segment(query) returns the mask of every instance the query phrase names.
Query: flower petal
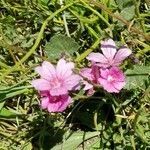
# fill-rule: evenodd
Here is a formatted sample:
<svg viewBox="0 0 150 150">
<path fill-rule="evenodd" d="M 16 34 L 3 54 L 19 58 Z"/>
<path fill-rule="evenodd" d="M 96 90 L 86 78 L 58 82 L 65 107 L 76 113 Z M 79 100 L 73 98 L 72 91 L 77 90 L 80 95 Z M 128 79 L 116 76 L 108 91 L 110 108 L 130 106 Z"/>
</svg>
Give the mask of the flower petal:
<svg viewBox="0 0 150 150">
<path fill-rule="evenodd" d="M 119 90 L 116 89 L 113 84 L 108 82 L 106 79 L 100 78 L 99 77 L 99 81 L 103 88 L 108 92 L 113 93 L 114 92 L 115 93 L 119 93 Z"/>
<path fill-rule="evenodd" d="M 92 69 L 91 74 L 93 75 L 93 79 L 96 84 L 98 80 L 98 79 L 100 76 L 100 69 L 97 65 L 93 64 L 91 68 Z"/>
<path fill-rule="evenodd" d="M 52 88 L 50 90 L 50 94 L 53 96 L 57 96 L 61 95 L 68 94 L 68 89 L 64 86 L 65 87 L 60 86 L 62 87 Z"/>
<path fill-rule="evenodd" d="M 44 79 L 35 79 L 37 80 L 33 80 L 31 83 L 33 87 L 37 90 L 42 91 L 50 90 L 50 85 L 48 81 Z"/>
<path fill-rule="evenodd" d="M 107 59 L 109 63 L 110 62 L 114 60 L 113 59 L 116 53 L 116 47 L 115 42 L 111 39 L 107 39 L 109 40 L 102 41 L 101 44 L 101 48 L 104 55 Z"/>
<path fill-rule="evenodd" d="M 104 57 L 105 56 L 100 53 L 95 53 L 93 52 L 89 54 L 87 58 L 89 60 L 95 62 L 104 63 L 104 64 L 108 62 L 106 58 Z"/>
<path fill-rule="evenodd" d="M 49 97 L 45 97 L 41 98 L 41 107 L 42 109 L 46 109 L 48 107 L 49 103 Z"/>
<path fill-rule="evenodd" d="M 96 91 L 92 88 L 87 91 L 87 96 L 92 96 L 95 92 Z"/>
<path fill-rule="evenodd" d="M 60 59 L 57 64 L 56 68 L 57 76 L 61 78 L 64 77 L 62 78 L 67 78 L 68 77 L 72 74 L 72 70 L 74 67 L 74 63 L 70 62 L 67 63 L 64 59 Z"/>
<path fill-rule="evenodd" d="M 84 86 L 85 85 L 83 89 L 84 91 L 85 89 L 85 91 L 93 88 L 93 85 L 87 82 L 88 81 L 83 81 Z"/>
<path fill-rule="evenodd" d="M 100 76 L 105 79 L 107 79 L 107 78 L 109 74 L 109 70 L 107 69 L 100 69 Z"/>
<path fill-rule="evenodd" d="M 125 86 L 126 82 L 125 81 L 123 82 L 117 82 L 113 83 L 113 86 L 119 91 Z"/>
<path fill-rule="evenodd" d="M 119 82 L 124 82 L 125 80 L 125 76 L 122 70 L 121 70 L 117 67 L 112 67 L 111 69 L 110 67 L 109 73 L 112 77 L 113 76 L 114 79 Z"/>
<path fill-rule="evenodd" d="M 64 85 L 68 90 L 72 90 L 76 87 L 74 86 L 77 86 L 82 78 L 78 75 L 72 75 L 65 80 L 65 85 Z"/>
<path fill-rule="evenodd" d="M 132 52 L 131 50 L 125 47 L 123 47 L 119 49 L 115 56 L 114 60 L 114 64 L 118 65 L 121 64 L 122 61 L 129 56 Z"/>
<path fill-rule="evenodd" d="M 39 66 L 35 68 L 35 71 L 39 74 L 40 74 L 41 77 L 48 80 L 51 78 L 52 78 L 52 77 L 55 73 L 55 69 L 53 65 L 50 63 L 46 61 L 45 60 L 42 64 L 42 66 Z"/>
<path fill-rule="evenodd" d="M 111 92 L 119 93 L 119 92 L 123 87 L 125 84 L 125 76 L 122 71 L 121 69 L 120 71 L 120 69 L 116 67 L 113 67 L 109 69 L 101 69 L 100 72 L 101 70 L 101 75 L 98 81 L 99 81 L 103 88 L 107 91 L 111 93 L 113 93 Z"/>
<path fill-rule="evenodd" d="M 58 97 L 57 96 L 57 100 L 51 103 L 49 103 L 48 107 L 48 111 L 51 112 L 63 112 L 71 102 L 71 97 L 70 97 L 67 95 L 63 95 Z"/>
<path fill-rule="evenodd" d="M 84 68 L 80 70 L 80 75 L 83 77 L 87 78 L 89 80 L 93 80 L 94 77 L 92 73 L 91 74 L 92 70 L 91 68 Z"/>
</svg>

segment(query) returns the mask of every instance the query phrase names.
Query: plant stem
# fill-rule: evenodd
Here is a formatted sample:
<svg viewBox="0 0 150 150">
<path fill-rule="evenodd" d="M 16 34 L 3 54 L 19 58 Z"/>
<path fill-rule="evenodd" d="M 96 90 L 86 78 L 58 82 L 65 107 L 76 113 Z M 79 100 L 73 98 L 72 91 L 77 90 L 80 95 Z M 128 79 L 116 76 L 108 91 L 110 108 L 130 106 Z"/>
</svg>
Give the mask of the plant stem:
<svg viewBox="0 0 150 150">
<path fill-rule="evenodd" d="M 80 0 L 85 6 L 87 8 L 93 12 L 95 14 L 102 20 L 103 20 L 108 27 L 110 26 L 109 22 L 98 12 L 96 10 L 89 6 L 89 4 L 87 4 L 84 0 Z"/>
<path fill-rule="evenodd" d="M 5 64 L 6 63 L 0 62 L 0 67 L 7 68 L 5 69 L 11 68 Z"/>
<path fill-rule="evenodd" d="M 85 17 L 84 17 L 80 15 L 76 12 L 73 10 L 69 8 L 68 10 L 78 19 L 80 20 L 80 22 L 88 24 L 94 24 L 98 19 L 97 15 L 96 17 L 89 18 Z"/>
<path fill-rule="evenodd" d="M 95 31 L 92 29 L 94 28 L 92 28 L 87 24 L 85 24 L 85 26 L 93 36 L 97 39 L 99 39 L 99 37 Z"/>
<path fill-rule="evenodd" d="M 129 29 L 129 26 L 131 30 L 134 34 L 135 33 L 142 35 L 145 39 L 145 40 L 150 41 L 150 35 L 148 34 L 143 33 L 142 31 L 137 28 L 133 27 L 130 27 L 130 22 L 129 22 L 121 16 L 119 15 L 114 14 L 110 9 L 105 6 L 100 2 L 97 2 L 93 0 L 85 0 L 85 1 L 94 5 L 98 7 L 99 8 L 100 8 L 108 13 L 109 15 L 125 24 Z"/>
<path fill-rule="evenodd" d="M 137 16 L 140 20 L 139 21 L 142 29 L 145 34 L 144 20 L 142 20 L 142 19 L 139 12 L 139 7 L 140 1 L 138 2 L 137 0 L 133 0 L 134 2 L 135 8 L 135 12 Z"/>
<path fill-rule="evenodd" d="M 92 48 L 87 49 L 85 52 L 78 56 L 75 60 L 76 62 L 80 62 L 82 60 L 92 52 L 93 50 L 94 49 L 99 45 L 100 41 L 100 39 L 96 40 L 96 42 L 90 47 Z"/>
<path fill-rule="evenodd" d="M 67 23 L 65 14 L 65 10 L 62 15 L 63 19 L 66 32 L 67 36 L 70 37 L 70 35 Z M 63 6 L 63 0 L 60 0 L 61 9 Z"/>
<path fill-rule="evenodd" d="M 41 41 L 42 37 L 43 39 L 43 34 L 46 27 L 49 21 L 52 19 L 61 12 L 63 11 L 74 4 L 78 2 L 78 0 L 75 1 L 63 7 L 56 11 L 52 14 L 44 21 L 42 25 L 39 33 L 34 45 L 33 46 L 29 51 L 20 61 L 21 62 L 17 62 L 13 67 L 9 69 L 4 73 L 3 74 L 0 78 L 0 82 L 1 81 L 9 74 L 14 71 L 17 71 L 19 67 L 19 65 L 26 61 L 35 51 Z"/>
</svg>

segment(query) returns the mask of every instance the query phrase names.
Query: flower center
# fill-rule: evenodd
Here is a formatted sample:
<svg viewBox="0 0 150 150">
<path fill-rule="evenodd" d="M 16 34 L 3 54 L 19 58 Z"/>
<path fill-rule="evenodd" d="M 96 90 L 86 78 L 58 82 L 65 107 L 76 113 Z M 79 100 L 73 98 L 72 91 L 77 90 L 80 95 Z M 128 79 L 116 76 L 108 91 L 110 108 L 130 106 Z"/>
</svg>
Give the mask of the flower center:
<svg viewBox="0 0 150 150">
<path fill-rule="evenodd" d="M 110 75 L 108 75 L 107 81 L 109 82 L 113 82 L 115 79 Z"/>
<path fill-rule="evenodd" d="M 57 79 L 59 78 L 54 78 L 51 82 L 52 87 L 57 88 L 61 86 L 62 84 L 61 80 Z"/>
<path fill-rule="evenodd" d="M 52 98 L 53 102 L 55 102 L 59 99 L 57 98 L 59 97 L 55 96 Z"/>
</svg>

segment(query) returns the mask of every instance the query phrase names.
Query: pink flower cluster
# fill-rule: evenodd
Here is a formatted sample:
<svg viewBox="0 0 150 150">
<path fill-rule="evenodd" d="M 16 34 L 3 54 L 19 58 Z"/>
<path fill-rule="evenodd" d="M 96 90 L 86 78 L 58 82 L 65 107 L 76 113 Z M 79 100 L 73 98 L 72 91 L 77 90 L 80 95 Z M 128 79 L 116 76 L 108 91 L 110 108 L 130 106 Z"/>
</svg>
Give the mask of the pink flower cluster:
<svg viewBox="0 0 150 150">
<path fill-rule="evenodd" d="M 42 98 L 41 99 L 41 106 L 43 109 L 47 109 L 50 112 L 61 112 L 65 110 L 67 106 L 71 103 L 71 98 L 69 95 L 69 91 L 74 90 L 78 87 L 79 82 L 81 78 L 80 76 L 73 73 L 74 63 L 70 62 L 66 62 L 64 59 L 60 59 L 58 62 L 56 67 L 50 63 L 46 61 L 43 62 L 41 66 L 35 68 L 36 72 L 42 77 L 39 79 L 33 80 L 32 83 L 33 87 L 37 90 L 38 90 Z"/>
<path fill-rule="evenodd" d="M 112 39 L 107 39 L 109 40 L 102 41 L 101 44 L 101 49 L 103 54 L 99 53 L 95 53 L 93 52 L 86 58 L 92 62 L 92 67 L 90 68 L 85 68 L 81 70 L 81 75 L 94 83 L 97 83 L 101 85 L 107 92 L 114 93 L 119 93 L 120 90 L 124 87 L 125 83 L 125 76 L 122 71 L 118 67 L 122 62 L 126 58 L 131 54 L 131 50 L 126 47 L 121 47 L 117 52 L 117 49 L 115 43 Z M 93 85 L 87 82 L 84 82 L 85 86 L 85 90 L 88 90 L 88 93 L 92 91 L 94 92 L 93 87 Z M 96 70 L 94 69 L 95 67 L 96 69 Z"/>
<path fill-rule="evenodd" d="M 73 71 L 74 67 L 74 63 L 70 62 L 66 62 L 64 59 L 60 59 L 57 64 L 56 66 L 55 66 L 50 63 L 46 61 L 43 62 L 41 66 L 36 67 L 35 70 L 41 77 L 40 79 L 36 79 L 32 81 L 32 84 L 35 89 L 38 90 L 41 96 L 41 107 L 42 109 L 46 109 L 50 112 L 60 112 L 64 111 L 71 102 L 72 99 L 69 95 L 70 91 L 73 91 L 79 89 L 81 80 L 84 85 L 84 86 L 83 90 L 88 91 L 88 94 L 91 95 L 95 92 L 94 89 L 93 84 L 98 84 L 103 87 L 106 91 L 111 93 L 113 92 L 117 93 L 122 89 L 125 84 L 125 76 L 121 70 L 118 67 L 126 57 L 127 57 L 131 54 L 131 50 L 125 47 L 120 48 L 117 52 L 116 47 L 116 46 L 113 40 L 109 39 L 101 42 L 101 47 L 103 54 L 99 53 L 92 53 L 86 58 L 92 62 L 91 68 L 85 68 L 81 69 L 80 74 L 80 75 L 75 74 Z M 86 78 L 87 80 L 83 79 Z"/>
</svg>

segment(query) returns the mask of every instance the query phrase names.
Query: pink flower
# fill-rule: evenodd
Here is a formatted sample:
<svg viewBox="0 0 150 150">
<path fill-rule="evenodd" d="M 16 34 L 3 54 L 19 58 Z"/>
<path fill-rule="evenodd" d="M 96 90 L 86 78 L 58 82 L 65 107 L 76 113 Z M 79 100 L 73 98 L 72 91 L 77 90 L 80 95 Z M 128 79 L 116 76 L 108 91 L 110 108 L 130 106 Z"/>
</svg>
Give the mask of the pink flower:
<svg viewBox="0 0 150 150">
<path fill-rule="evenodd" d="M 93 88 L 93 85 L 90 83 L 88 83 L 91 82 L 97 84 L 98 83 L 98 79 L 100 75 L 99 67 L 94 65 L 94 63 L 91 68 L 85 68 L 81 69 L 80 74 L 81 76 L 87 78 L 87 80 L 89 80 L 89 82 L 87 81 L 83 79 L 83 84 L 85 85 L 83 89 L 83 90 L 87 91 L 85 90 L 88 90 L 88 94 L 91 95 L 95 92 Z"/>
<path fill-rule="evenodd" d="M 41 100 L 41 107 L 42 109 L 46 109 L 50 112 L 63 112 L 71 102 L 71 97 L 67 95 L 53 96 L 50 95 L 49 91 L 45 91 L 40 93 L 42 97 Z"/>
<path fill-rule="evenodd" d="M 35 68 L 37 69 L 35 69 L 38 74 L 40 74 L 41 78 L 32 81 L 32 85 L 39 91 L 48 91 L 51 96 L 57 96 L 64 95 L 68 94 L 68 91 L 73 90 L 77 87 L 81 78 L 79 75 L 74 74 L 72 70 L 74 67 L 74 63 L 70 62 L 66 62 L 64 59 L 60 59 L 58 62 L 56 67 L 55 67 L 50 63 L 46 61 L 45 61 L 41 64 L 43 65 Z"/>
<path fill-rule="evenodd" d="M 122 62 L 126 58 L 131 54 L 131 50 L 126 47 L 123 47 L 118 50 L 117 52 L 116 47 L 116 46 L 113 40 L 111 39 L 107 39 L 109 40 L 102 41 L 101 44 L 101 49 L 103 53 L 104 54 L 98 53 L 96 53 L 92 52 L 87 58 L 87 59 L 93 61 L 91 62 L 95 62 L 98 66 L 105 68 L 107 68 L 113 66 L 119 66 Z"/>
<path fill-rule="evenodd" d="M 119 93 L 120 90 L 124 87 L 125 83 L 125 77 L 123 73 L 120 69 L 116 67 L 113 67 L 109 69 L 101 69 L 100 71 L 100 75 L 101 75 L 99 79 L 99 81 L 103 88 L 108 92 L 113 93 L 113 92 L 115 93 Z"/>
<path fill-rule="evenodd" d="M 93 78 L 93 74 L 91 74 L 92 69 L 90 68 L 83 68 L 83 70 L 82 68 L 80 72 L 81 76 L 82 76 L 86 78 L 90 81 L 92 81 L 94 77 Z M 83 84 L 85 85 L 83 89 L 84 90 L 88 90 L 94 87 L 93 86 L 92 84 L 91 84 L 87 81 L 83 79 Z"/>
</svg>

